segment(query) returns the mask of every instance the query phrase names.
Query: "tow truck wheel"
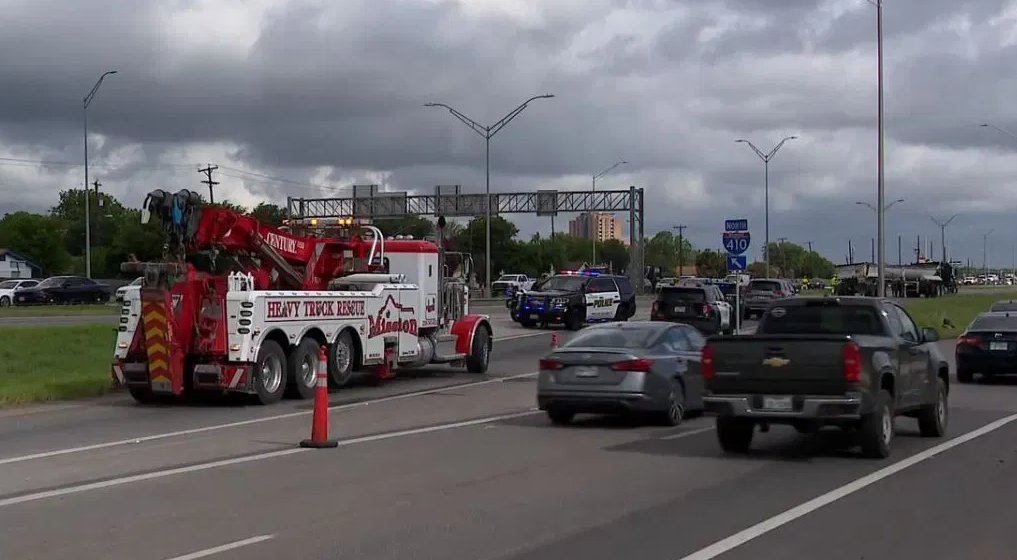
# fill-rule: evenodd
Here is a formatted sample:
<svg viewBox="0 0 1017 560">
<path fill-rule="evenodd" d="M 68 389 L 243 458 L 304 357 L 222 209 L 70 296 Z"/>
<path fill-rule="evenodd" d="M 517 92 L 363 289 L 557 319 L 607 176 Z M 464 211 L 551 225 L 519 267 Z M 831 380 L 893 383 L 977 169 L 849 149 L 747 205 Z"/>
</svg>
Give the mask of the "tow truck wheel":
<svg viewBox="0 0 1017 560">
<path fill-rule="evenodd" d="M 289 356 L 288 371 L 287 396 L 300 399 L 308 399 L 313 398 L 316 384 L 316 372 L 319 360 L 320 346 L 318 342 L 312 338 L 307 337 L 302 340 Z"/>
<path fill-rule="evenodd" d="M 491 337 L 488 328 L 484 326 L 479 326 L 474 336 L 470 355 L 466 360 L 467 371 L 471 373 L 482 374 L 488 370 L 491 348 Z"/>
<path fill-rule="evenodd" d="M 348 331 L 344 331 L 338 337 L 334 343 L 329 347 L 329 361 L 328 365 L 329 385 L 334 388 L 340 388 L 348 384 L 353 376 L 354 372 L 355 356 L 355 347 L 353 341 L 352 336 Z"/>
<path fill-rule="evenodd" d="M 281 400 L 287 386 L 287 361 L 285 353 L 279 344 L 271 340 L 266 340 L 261 345 L 253 371 L 254 379 L 254 386 L 259 404 L 265 405 L 272 404 Z"/>
</svg>

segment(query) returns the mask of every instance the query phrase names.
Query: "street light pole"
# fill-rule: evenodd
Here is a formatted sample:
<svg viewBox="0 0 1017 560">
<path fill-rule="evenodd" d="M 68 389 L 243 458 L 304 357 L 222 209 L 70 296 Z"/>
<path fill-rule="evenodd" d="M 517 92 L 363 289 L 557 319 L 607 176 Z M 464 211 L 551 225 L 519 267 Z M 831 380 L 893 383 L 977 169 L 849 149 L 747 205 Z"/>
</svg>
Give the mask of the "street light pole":
<svg viewBox="0 0 1017 560">
<path fill-rule="evenodd" d="M 592 257 L 591 266 L 596 266 L 596 256 L 597 234 L 600 227 L 594 227 L 593 222 L 593 212 L 589 214 L 590 219 L 589 224 L 591 229 L 592 245 Z M 626 164 L 629 162 L 621 160 L 611 166 L 600 172 L 592 176 L 592 190 L 595 194 L 596 186 L 596 180 L 605 175 L 620 165 Z M 599 226 L 599 217 L 597 226 Z"/>
<path fill-rule="evenodd" d="M 441 103 L 426 103 L 424 107 L 440 107 L 446 109 L 456 118 L 478 133 L 485 139 L 486 201 L 485 205 L 486 209 L 486 276 L 485 280 L 486 290 L 486 295 L 490 295 L 492 282 L 491 274 L 492 270 L 491 255 L 491 216 L 490 171 L 490 142 L 491 138 L 524 110 L 530 102 L 539 99 L 554 98 L 553 93 L 531 97 L 507 114 L 500 120 L 489 126 L 482 125 L 447 104 Z"/>
<path fill-rule="evenodd" d="M 945 232 L 946 228 L 959 214 L 955 214 L 944 221 L 940 221 L 930 215 L 930 219 L 941 229 L 941 238 L 942 256 L 941 263 L 947 263 L 947 256 Z"/>
<path fill-rule="evenodd" d="M 764 189 L 765 227 L 764 256 L 766 271 L 766 277 L 770 277 L 769 238 L 769 209 L 768 166 L 770 161 L 787 141 L 797 139 L 799 136 L 790 136 L 783 139 L 769 152 L 765 153 L 759 149 L 751 142 L 745 139 L 738 139 L 734 141 L 737 143 L 744 143 L 748 145 L 764 163 Z"/>
<path fill-rule="evenodd" d="M 90 225 L 89 178 L 88 155 L 88 129 L 87 110 L 98 91 L 105 78 L 110 75 L 118 73 L 115 69 L 103 73 L 90 91 L 83 99 L 83 121 L 84 143 L 84 204 L 85 226 L 85 261 L 86 277 L 91 278 L 91 229 Z"/>
<path fill-rule="evenodd" d="M 994 229 L 990 229 L 989 231 L 983 234 L 983 274 L 987 280 L 988 275 L 987 260 L 987 241 L 989 237 L 994 231 Z"/>
</svg>

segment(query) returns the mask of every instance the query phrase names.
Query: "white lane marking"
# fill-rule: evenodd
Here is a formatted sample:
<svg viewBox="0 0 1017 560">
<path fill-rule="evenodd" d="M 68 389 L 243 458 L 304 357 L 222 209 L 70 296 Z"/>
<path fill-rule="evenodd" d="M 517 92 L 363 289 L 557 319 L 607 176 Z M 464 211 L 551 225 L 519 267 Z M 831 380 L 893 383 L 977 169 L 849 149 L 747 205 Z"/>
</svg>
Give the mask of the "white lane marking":
<svg viewBox="0 0 1017 560">
<path fill-rule="evenodd" d="M 711 560 L 771 531 L 775 530 L 795 520 L 919 463 L 923 462 L 953 448 L 1004 427 L 1017 419 L 1017 413 L 1003 418 L 904 459 L 851 482 L 714 543 L 700 550 L 681 558 L 680 560 Z"/>
<path fill-rule="evenodd" d="M 114 487 L 137 482 L 202 471 L 223 467 L 281 457 L 309 451 L 313 449 L 295 447 L 248 456 L 215 461 L 116 478 L 113 479 L 1 499 L 0 508 L 57 497 Z M 357 437 L 339 441 L 340 448 L 345 446 L 473 426 L 537 414 L 539 410 L 531 409 L 526 411 L 499 415 L 470 420 Z"/>
<path fill-rule="evenodd" d="M 22 462 L 119 446 L 190 435 L 262 423 L 311 415 L 314 410 L 308 410 L 201 427 L 100 443 L 6 458 L 0 458 L 0 465 Z M 351 403 L 332 406 L 328 410 L 343 410 L 363 406 L 441 393 L 446 391 L 463 389 L 536 376 L 537 372 L 521 374 L 455 385 L 449 385 Z"/>
<path fill-rule="evenodd" d="M 170 560 L 195 560 L 201 558 L 228 551 L 273 539 L 276 535 L 261 535 L 253 537 L 198 551 L 169 559 Z"/>
<path fill-rule="evenodd" d="M 714 430 L 714 426 L 708 426 L 700 428 L 660 437 L 657 439 L 664 440 L 673 440 L 682 438 L 703 433 Z"/>
</svg>

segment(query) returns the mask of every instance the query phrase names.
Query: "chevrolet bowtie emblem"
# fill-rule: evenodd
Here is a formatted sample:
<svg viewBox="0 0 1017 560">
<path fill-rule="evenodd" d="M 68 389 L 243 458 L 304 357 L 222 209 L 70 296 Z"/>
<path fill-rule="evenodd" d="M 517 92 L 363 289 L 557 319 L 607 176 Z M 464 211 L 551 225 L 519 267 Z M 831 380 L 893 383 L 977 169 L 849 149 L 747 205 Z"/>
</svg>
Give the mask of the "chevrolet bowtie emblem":
<svg viewBox="0 0 1017 560">
<path fill-rule="evenodd" d="M 762 361 L 762 364 L 773 367 L 782 367 L 790 363 L 790 360 L 780 357 L 771 357 Z"/>
</svg>

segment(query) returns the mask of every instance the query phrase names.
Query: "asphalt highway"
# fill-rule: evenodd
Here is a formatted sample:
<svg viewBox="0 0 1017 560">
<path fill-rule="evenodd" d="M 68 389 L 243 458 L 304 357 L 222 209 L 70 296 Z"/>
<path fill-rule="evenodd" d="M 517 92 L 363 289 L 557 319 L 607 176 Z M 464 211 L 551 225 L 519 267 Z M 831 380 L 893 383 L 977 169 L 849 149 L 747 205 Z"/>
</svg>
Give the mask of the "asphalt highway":
<svg viewBox="0 0 1017 560">
<path fill-rule="evenodd" d="M 780 426 L 758 436 L 747 457 L 726 457 L 718 450 L 711 418 L 690 419 L 675 429 L 595 417 L 580 417 L 574 426 L 555 427 L 533 409 L 535 360 L 547 350 L 550 333 L 519 330 L 500 322 L 490 375 L 477 376 L 438 370 L 374 387 L 355 387 L 331 395 L 330 434 L 341 442 L 337 449 L 305 450 L 296 446 L 309 432 L 309 403 L 289 401 L 270 407 L 204 404 L 143 408 L 122 397 L 0 413 L 0 558 L 44 560 L 346 559 L 611 560 L 627 557 L 666 560 L 829 558 L 922 560 L 964 558 L 1013 558 L 1017 536 L 1010 528 L 1010 507 L 1017 496 L 1017 384 L 951 385 L 951 428 L 947 439 L 920 439 L 914 420 L 899 419 L 895 453 L 885 461 L 862 459 L 833 432 L 804 437 Z"/>
</svg>

